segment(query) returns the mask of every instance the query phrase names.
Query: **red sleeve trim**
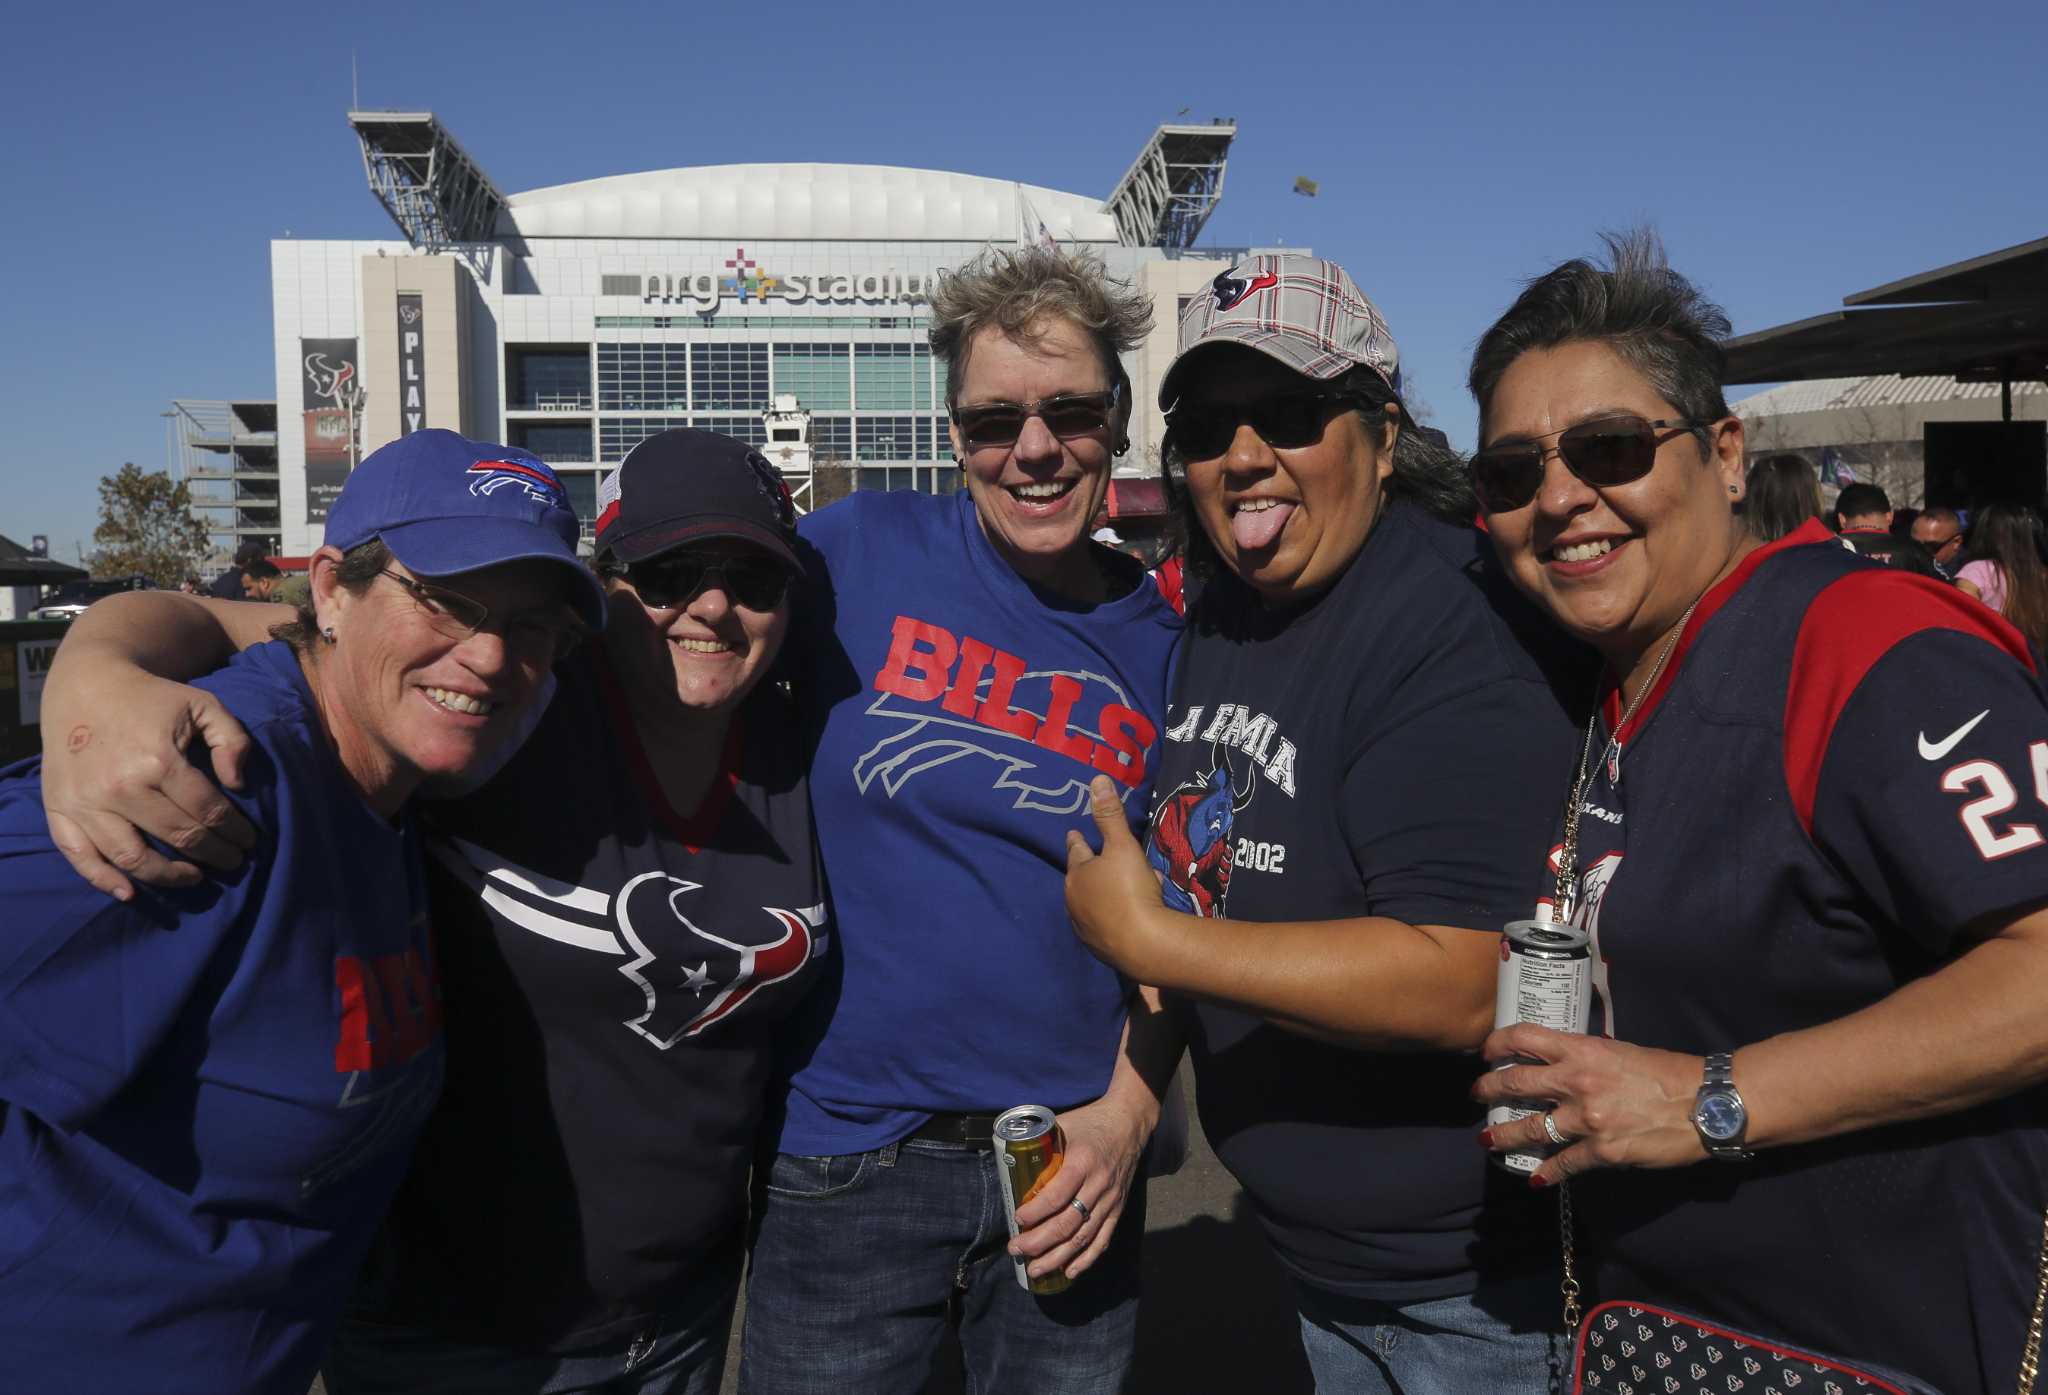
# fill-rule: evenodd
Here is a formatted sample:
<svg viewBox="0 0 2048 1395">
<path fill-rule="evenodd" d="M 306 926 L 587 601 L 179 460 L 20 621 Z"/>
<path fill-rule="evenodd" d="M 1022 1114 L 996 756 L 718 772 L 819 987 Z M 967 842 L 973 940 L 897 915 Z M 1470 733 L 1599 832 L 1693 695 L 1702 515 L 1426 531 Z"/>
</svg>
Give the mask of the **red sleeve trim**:
<svg viewBox="0 0 2048 1395">
<path fill-rule="evenodd" d="M 591 645 L 588 652 L 618 742 L 644 802 L 657 819 L 693 854 L 699 852 L 718 828 L 738 783 L 742 752 L 743 715 L 734 713 L 728 728 L 719 771 L 699 807 L 685 815 L 671 806 L 643 746 L 623 688 L 600 645 Z"/>
<path fill-rule="evenodd" d="M 1832 735 L 1842 712 L 1870 670 L 1902 641 L 1929 630 L 1948 630 L 1983 639 L 2035 673 L 2035 663 L 2025 639 L 2007 621 L 1946 584 L 1908 573 L 1874 569 L 1847 573 L 1821 591 L 1810 604 L 1801 623 L 1789 674 L 1783 729 L 1785 773 L 1798 819 L 1810 838 L 1818 785 Z"/>
<path fill-rule="evenodd" d="M 1738 566 L 1703 595 L 1658 680 L 1625 728 L 1615 732 L 1614 724 L 1620 719 L 1622 708 L 1619 685 L 1613 682 L 1611 672 L 1604 677 L 1602 699 L 1604 720 L 1617 743 L 1624 746 L 1640 730 L 1674 682 L 1688 652 L 1701 630 L 1769 558 L 1793 547 L 1836 540 L 1836 535 L 1817 519 L 1811 519 L 1800 528 L 1774 542 L 1756 548 Z"/>
</svg>

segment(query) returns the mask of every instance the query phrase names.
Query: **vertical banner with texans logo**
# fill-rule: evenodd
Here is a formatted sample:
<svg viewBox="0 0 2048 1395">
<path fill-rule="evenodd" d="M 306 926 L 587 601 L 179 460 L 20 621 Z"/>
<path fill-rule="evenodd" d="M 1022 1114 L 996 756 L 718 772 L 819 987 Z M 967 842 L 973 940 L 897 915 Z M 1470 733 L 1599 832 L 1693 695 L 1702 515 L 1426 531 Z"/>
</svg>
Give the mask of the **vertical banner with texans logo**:
<svg viewBox="0 0 2048 1395">
<path fill-rule="evenodd" d="M 308 522 L 324 522 L 330 505 L 343 486 L 350 470 L 354 413 L 360 401 L 356 339 L 301 339 L 302 399 L 305 440 L 306 515 Z"/>
<path fill-rule="evenodd" d="M 407 436 L 425 426 L 425 390 L 423 340 L 424 320 L 421 294 L 400 294 L 396 296 L 399 346 L 400 437 Z"/>
</svg>

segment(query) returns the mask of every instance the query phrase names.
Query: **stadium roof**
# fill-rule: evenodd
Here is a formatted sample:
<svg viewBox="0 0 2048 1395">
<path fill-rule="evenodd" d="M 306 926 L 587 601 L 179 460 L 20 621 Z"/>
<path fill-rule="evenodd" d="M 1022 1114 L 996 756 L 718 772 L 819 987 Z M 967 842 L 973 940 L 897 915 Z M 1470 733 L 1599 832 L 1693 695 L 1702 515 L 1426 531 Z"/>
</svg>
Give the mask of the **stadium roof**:
<svg viewBox="0 0 2048 1395">
<path fill-rule="evenodd" d="M 497 235 L 533 238 L 625 238 L 1007 242 L 1038 236 L 1038 225 L 1061 242 L 1114 244 L 1118 239 L 1116 224 L 1099 199 L 974 175 L 875 165 L 790 163 L 691 167 L 607 177 L 509 195 L 498 221 Z"/>
<path fill-rule="evenodd" d="M 1908 377 L 1888 374 L 1864 377 L 1820 379 L 1793 382 L 1752 395 L 1729 404 L 1736 414 L 1746 418 L 1820 411 L 1923 406 L 1940 403 L 2000 399 L 2000 389 L 1997 383 L 1958 383 L 1953 377 L 1936 375 Z M 2015 397 L 2048 392 L 2041 384 L 2014 384 Z"/>
</svg>

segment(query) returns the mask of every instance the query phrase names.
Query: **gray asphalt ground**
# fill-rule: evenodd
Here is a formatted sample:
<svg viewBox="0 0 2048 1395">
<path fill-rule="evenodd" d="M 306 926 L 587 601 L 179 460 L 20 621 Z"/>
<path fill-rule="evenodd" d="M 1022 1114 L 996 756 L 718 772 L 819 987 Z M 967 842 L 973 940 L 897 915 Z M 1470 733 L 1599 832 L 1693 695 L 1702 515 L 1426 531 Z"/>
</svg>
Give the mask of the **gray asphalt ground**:
<svg viewBox="0 0 2048 1395">
<path fill-rule="evenodd" d="M 1135 1368 L 1129 1393 L 1247 1391 L 1262 1395 L 1310 1395 L 1314 1387 L 1301 1351 L 1287 1284 L 1261 1238 L 1239 1187 L 1216 1159 L 1195 1120 L 1188 1163 L 1178 1175 L 1153 1183 L 1149 1197 Z M 958 1348 L 947 1347 L 923 1395 L 960 1395 Z M 721 1392 L 731 1395 L 737 1390 L 737 1340 Z M 1184 1067 L 1180 1083 L 1193 1104 L 1193 1079 Z M 325 1395 L 317 1381 L 311 1395 Z"/>
</svg>

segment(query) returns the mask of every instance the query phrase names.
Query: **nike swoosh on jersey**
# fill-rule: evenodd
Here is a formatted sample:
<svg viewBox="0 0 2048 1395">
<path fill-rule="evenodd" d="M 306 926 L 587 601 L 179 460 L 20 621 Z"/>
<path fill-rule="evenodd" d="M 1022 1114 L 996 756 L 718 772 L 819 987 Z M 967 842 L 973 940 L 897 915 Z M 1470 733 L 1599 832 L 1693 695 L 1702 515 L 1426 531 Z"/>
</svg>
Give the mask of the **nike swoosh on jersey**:
<svg viewBox="0 0 2048 1395">
<path fill-rule="evenodd" d="M 1948 755 L 1988 714 L 1987 708 L 1938 742 L 1930 742 L 1923 731 L 1918 736 L 1918 750 L 1921 757 L 1929 761 L 1937 761 Z"/>
</svg>

